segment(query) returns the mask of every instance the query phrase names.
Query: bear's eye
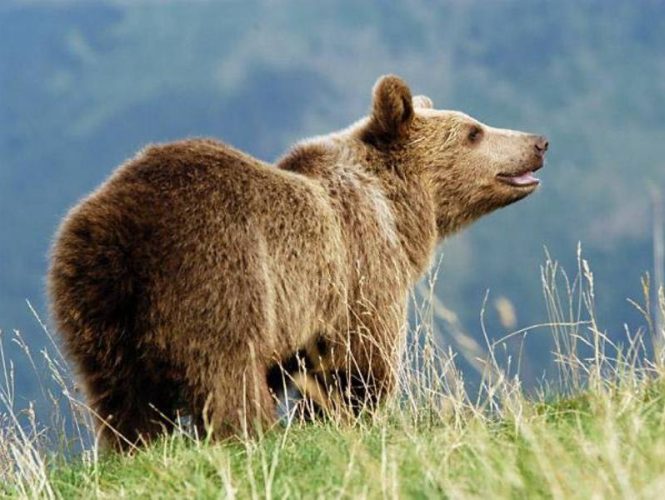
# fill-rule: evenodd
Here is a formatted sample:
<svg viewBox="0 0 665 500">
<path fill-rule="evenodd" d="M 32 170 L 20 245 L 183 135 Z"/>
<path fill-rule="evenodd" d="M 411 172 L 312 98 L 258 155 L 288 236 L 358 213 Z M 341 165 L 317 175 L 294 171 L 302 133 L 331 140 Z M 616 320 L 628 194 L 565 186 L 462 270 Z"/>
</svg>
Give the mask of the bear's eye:
<svg viewBox="0 0 665 500">
<path fill-rule="evenodd" d="M 469 131 L 468 135 L 468 139 L 470 143 L 477 143 L 482 137 L 483 132 L 481 128 L 477 126 L 473 125 Z"/>
</svg>

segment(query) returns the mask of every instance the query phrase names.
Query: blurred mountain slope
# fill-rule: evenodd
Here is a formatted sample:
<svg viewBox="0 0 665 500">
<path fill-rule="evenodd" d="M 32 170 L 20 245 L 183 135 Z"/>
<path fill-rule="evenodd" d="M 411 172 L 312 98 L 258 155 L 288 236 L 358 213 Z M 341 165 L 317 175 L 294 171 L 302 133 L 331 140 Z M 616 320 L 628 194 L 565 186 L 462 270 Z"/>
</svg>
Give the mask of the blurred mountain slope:
<svg viewBox="0 0 665 500">
<path fill-rule="evenodd" d="M 651 267 L 649 189 L 665 187 L 665 3 L 653 2 L 561 0 L 557 2 L 505 1 L 311 2 L 225 1 L 221 2 L 4 2 L 0 12 L 0 329 L 20 329 L 36 347 L 44 340 L 24 301 L 29 298 L 45 317 L 43 286 L 49 240 L 66 210 L 103 180 L 117 165 L 147 143 L 189 136 L 215 136 L 267 160 L 275 160 L 294 140 L 343 128 L 368 110 L 371 86 L 381 73 L 400 73 L 415 92 L 430 95 L 438 107 L 461 109 L 492 125 L 546 133 L 552 145 L 541 191 L 526 201 L 496 213 L 445 245 L 438 290 L 441 298 L 459 313 L 472 334 L 479 334 L 478 314 L 487 288 L 493 297 L 505 296 L 515 305 L 519 327 L 546 320 L 538 275 L 545 245 L 570 268 L 574 268 L 575 248 L 580 240 L 596 274 L 600 317 L 611 333 L 642 324 L 625 297 L 640 297 L 639 276 Z M 549 339 L 531 339 L 527 351 L 533 378 L 549 361 Z M 504 335 L 491 308 L 487 319 L 492 335 Z"/>
</svg>

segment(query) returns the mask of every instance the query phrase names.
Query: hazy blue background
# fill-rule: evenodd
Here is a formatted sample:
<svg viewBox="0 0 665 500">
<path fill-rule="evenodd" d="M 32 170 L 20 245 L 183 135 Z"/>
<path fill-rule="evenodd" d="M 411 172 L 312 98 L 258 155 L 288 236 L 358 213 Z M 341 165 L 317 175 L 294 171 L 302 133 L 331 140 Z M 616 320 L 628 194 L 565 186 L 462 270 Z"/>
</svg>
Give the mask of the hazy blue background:
<svg viewBox="0 0 665 500">
<path fill-rule="evenodd" d="M 0 4 L 0 327 L 6 334 L 19 328 L 36 351 L 46 343 L 45 337 L 24 302 L 29 299 L 45 319 L 44 279 L 49 241 L 66 209 L 97 185 L 119 164 L 146 143 L 190 136 L 215 136 L 270 162 L 280 156 L 294 140 L 344 127 L 367 112 L 372 84 L 381 73 L 402 74 L 415 92 L 430 95 L 438 107 L 460 109 L 492 125 L 548 134 L 552 148 L 539 193 L 491 216 L 442 246 L 444 255 L 438 286 L 439 297 L 459 314 L 468 332 L 480 336 L 479 313 L 485 291 L 491 289 L 487 316 L 492 337 L 505 335 L 491 306 L 493 299 L 504 296 L 516 306 L 519 327 L 547 320 L 539 283 L 545 245 L 567 268 L 574 269 L 576 244 L 580 240 L 595 272 L 600 323 L 615 337 L 623 335 L 623 323 L 634 329 L 644 323 L 625 299 L 641 297 L 640 275 L 652 268 L 650 188 L 665 188 L 665 6 L 662 2 L 556 0 L 552 1 L 349 1 L 92 2 L 26 2 L 3 0 Z M 525 375 L 534 380 L 551 360 L 551 341 L 544 330 L 528 340 Z M 19 393 L 28 396 L 34 393 L 33 379 L 27 375 L 27 364 L 17 355 Z"/>
</svg>

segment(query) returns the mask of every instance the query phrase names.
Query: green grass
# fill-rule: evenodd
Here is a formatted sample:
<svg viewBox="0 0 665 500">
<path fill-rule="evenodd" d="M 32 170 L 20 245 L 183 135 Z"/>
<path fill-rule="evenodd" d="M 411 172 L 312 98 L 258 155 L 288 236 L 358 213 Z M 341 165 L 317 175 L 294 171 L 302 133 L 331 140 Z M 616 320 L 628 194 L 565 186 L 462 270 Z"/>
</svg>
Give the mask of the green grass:
<svg viewBox="0 0 665 500">
<path fill-rule="evenodd" d="M 394 409 L 381 412 L 375 419 L 351 425 L 317 423 L 272 430 L 261 439 L 222 444 L 203 443 L 180 436 L 168 438 L 132 456 L 107 455 L 94 462 L 75 461 L 51 466 L 48 475 L 52 496 L 66 498 L 148 498 L 283 497 L 387 497 L 568 498 L 657 497 L 665 487 L 665 385 L 650 382 L 639 387 L 599 387 L 571 398 L 550 402 L 511 401 L 496 419 L 469 408 L 449 410 L 449 415 L 424 423 L 420 415 Z M 5 486 L 5 493 L 12 493 L 11 486 Z"/>
<path fill-rule="evenodd" d="M 29 409 L 16 411 L 11 370 L 3 369 L 5 381 L 0 388 L 0 496 L 39 498 L 398 498 L 662 498 L 665 491 L 665 353 L 651 319 L 655 312 L 648 306 L 649 286 L 645 280 L 645 305 L 635 305 L 644 313 L 647 327 L 617 344 L 598 328 L 594 312 L 593 275 L 580 257 L 577 275 L 570 279 L 550 260 L 543 269 L 543 288 L 550 322 L 532 327 L 551 332 L 559 371 L 556 389 L 529 395 L 521 386 L 518 363 L 502 366 L 496 359 L 502 348 L 502 340 L 491 342 L 484 329 L 486 347 L 468 337 L 454 315 L 430 293 L 420 291 L 426 303 L 416 307 L 417 324 L 399 375 L 399 394 L 373 414 L 350 424 L 334 419 L 305 424 L 295 422 L 266 431 L 261 438 L 215 443 L 192 439 L 184 429 L 130 455 L 104 454 L 93 443 L 76 456 L 60 454 L 44 436 L 50 428 L 38 423 Z M 50 427 L 61 439 L 65 421 L 80 423 L 73 434 L 83 443 L 91 437 L 91 414 L 75 394 L 60 354 L 45 354 L 50 371 L 70 405 L 68 414 L 54 412 L 63 419 Z M 478 397 L 473 399 L 456 364 L 457 353 L 436 348 L 436 325 L 442 325 L 464 350 L 459 352 L 482 376 Z M 7 366 L 0 339 L 0 366 Z M 504 338 L 527 334 L 531 329 L 523 329 Z M 647 334 L 653 339 L 653 349 L 645 347 Z M 665 308 L 665 298 L 661 289 L 659 309 Z"/>
</svg>

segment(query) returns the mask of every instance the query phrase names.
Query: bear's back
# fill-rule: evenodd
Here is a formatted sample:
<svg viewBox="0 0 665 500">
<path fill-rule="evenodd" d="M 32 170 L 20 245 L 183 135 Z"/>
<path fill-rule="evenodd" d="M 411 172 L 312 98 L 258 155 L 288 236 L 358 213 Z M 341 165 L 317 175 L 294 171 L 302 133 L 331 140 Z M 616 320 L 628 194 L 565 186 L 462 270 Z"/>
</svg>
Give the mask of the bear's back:
<svg viewBox="0 0 665 500">
<path fill-rule="evenodd" d="M 216 328 L 219 321 L 206 316 L 221 307 L 232 307 L 240 294 L 251 293 L 284 309 L 297 289 L 303 290 L 303 283 L 322 274 L 330 276 L 332 268 L 342 281 L 346 262 L 337 220 L 320 185 L 300 174 L 281 171 L 219 142 L 208 140 L 190 140 L 149 147 L 120 168 L 94 193 L 73 209 L 63 222 L 54 246 L 49 281 L 54 317 L 69 349 L 79 359 L 100 348 L 108 350 L 108 355 L 94 355 L 95 359 L 112 359 L 119 340 L 132 334 L 135 342 L 164 345 L 182 332 Z M 302 316 L 306 306 L 331 307 L 318 286 L 305 293 L 292 312 L 294 319 Z M 273 285 L 283 290 L 276 295 L 270 290 Z"/>
</svg>

